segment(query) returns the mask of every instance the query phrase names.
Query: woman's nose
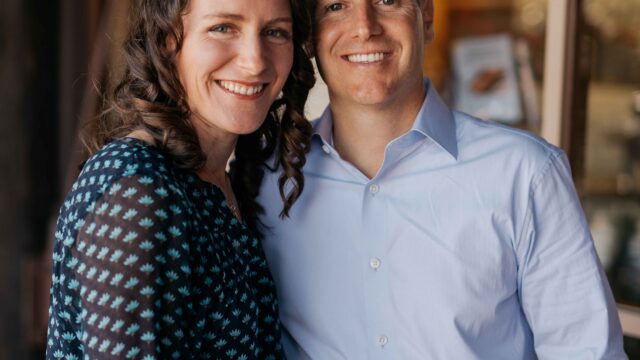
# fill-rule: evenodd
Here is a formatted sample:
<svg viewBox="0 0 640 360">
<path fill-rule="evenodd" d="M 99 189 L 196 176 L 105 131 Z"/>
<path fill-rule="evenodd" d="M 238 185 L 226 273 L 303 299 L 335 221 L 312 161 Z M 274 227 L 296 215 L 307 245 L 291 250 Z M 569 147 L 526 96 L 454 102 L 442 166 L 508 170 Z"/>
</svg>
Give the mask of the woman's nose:
<svg viewBox="0 0 640 360">
<path fill-rule="evenodd" d="M 245 70 L 251 75 L 259 75 L 266 69 L 267 63 L 265 60 L 265 50 L 264 45 L 260 36 L 251 36 L 244 39 L 244 40 L 239 46 L 238 65 Z"/>
</svg>

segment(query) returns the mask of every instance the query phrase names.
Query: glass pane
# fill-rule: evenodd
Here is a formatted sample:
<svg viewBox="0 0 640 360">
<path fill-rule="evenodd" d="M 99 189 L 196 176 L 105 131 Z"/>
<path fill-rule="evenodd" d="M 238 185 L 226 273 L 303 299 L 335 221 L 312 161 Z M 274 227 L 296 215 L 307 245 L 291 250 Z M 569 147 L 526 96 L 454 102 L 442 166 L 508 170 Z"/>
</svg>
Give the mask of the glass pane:
<svg viewBox="0 0 640 360">
<path fill-rule="evenodd" d="M 640 306 L 640 30 L 640 0 L 584 0 L 583 14 L 590 28 L 592 47 L 592 70 L 587 109 L 587 130 L 584 177 L 581 181 L 584 192 L 584 207 L 589 220 L 597 251 L 608 275 L 617 302 Z M 625 344 L 630 358 L 640 358 L 640 345 L 638 340 L 626 339 Z"/>
</svg>

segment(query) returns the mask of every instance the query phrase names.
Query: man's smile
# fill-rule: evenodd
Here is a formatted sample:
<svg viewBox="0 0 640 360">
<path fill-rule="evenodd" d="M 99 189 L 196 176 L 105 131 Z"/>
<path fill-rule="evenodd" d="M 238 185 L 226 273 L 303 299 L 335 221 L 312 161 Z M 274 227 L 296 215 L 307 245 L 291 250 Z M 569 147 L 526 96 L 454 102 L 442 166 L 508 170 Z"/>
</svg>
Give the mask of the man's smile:
<svg viewBox="0 0 640 360">
<path fill-rule="evenodd" d="M 352 63 L 373 63 L 382 61 L 389 57 L 390 53 L 382 52 L 375 52 L 371 53 L 361 53 L 346 55 L 342 57 Z"/>
</svg>

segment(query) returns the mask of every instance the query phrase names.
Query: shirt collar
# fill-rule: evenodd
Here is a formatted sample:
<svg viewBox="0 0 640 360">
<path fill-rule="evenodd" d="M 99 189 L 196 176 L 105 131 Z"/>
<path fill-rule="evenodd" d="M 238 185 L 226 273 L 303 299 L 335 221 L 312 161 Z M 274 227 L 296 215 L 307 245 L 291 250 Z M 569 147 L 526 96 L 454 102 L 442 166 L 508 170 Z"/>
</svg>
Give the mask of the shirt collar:
<svg viewBox="0 0 640 360">
<path fill-rule="evenodd" d="M 318 136 L 326 143 L 333 146 L 333 133 L 332 135 L 333 122 L 332 113 L 329 105 L 327 105 L 320 118 L 316 120 L 313 126 L 313 134 Z"/>
<path fill-rule="evenodd" d="M 423 81 L 425 89 L 426 95 L 421 108 L 417 115 L 411 130 L 419 133 L 435 141 L 441 147 L 455 158 L 457 158 L 458 152 L 458 148 L 456 132 L 456 126 L 452 111 L 444 102 L 436 90 L 431 84 L 429 79 L 425 77 Z"/>
<path fill-rule="evenodd" d="M 452 156 L 457 159 L 458 149 L 455 120 L 452 112 L 442 99 L 434 87 L 432 87 L 429 79 L 425 77 L 423 80 L 426 96 L 410 131 L 421 134 L 431 139 Z M 318 136 L 327 144 L 333 146 L 333 138 L 332 133 L 333 121 L 330 106 L 327 106 L 320 118 L 313 125 L 314 131 L 314 135 Z"/>
</svg>

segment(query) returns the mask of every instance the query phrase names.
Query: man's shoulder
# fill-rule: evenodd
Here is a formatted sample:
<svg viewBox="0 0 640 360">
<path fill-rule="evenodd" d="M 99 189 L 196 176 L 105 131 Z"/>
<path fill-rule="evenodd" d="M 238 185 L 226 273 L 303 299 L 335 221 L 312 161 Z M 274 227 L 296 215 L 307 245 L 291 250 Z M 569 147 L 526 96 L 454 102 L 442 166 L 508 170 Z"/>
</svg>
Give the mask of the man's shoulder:
<svg viewBox="0 0 640 360">
<path fill-rule="evenodd" d="M 477 155 L 479 153 L 493 153 L 507 155 L 525 160 L 535 162 L 545 162 L 550 158 L 554 158 L 562 155 L 563 151 L 532 132 L 491 121 L 482 120 L 461 112 L 454 112 L 454 116 L 456 123 L 458 142 L 460 148 L 461 156 Z"/>
</svg>

